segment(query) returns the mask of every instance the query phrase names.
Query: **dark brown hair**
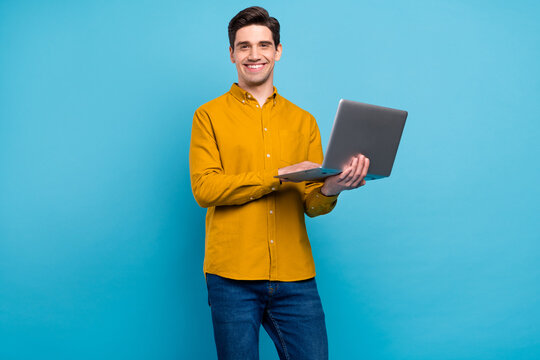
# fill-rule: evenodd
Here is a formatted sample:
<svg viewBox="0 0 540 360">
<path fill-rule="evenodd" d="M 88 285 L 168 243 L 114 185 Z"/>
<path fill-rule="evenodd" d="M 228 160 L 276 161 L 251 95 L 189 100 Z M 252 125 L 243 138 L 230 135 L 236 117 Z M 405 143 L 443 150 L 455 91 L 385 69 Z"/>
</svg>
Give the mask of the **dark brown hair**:
<svg viewBox="0 0 540 360">
<path fill-rule="evenodd" d="M 274 44 L 277 48 L 280 42 L 280 25 L 277 19 L 269 16 L 269 13 L 264 8 L 255 6 L 244 9 L 231 19 L 228 26 L 228 34 L 231 48 L 234 50 L 234 44 L 236 36 L 236 32 L 243 27 L 251 25 L 262 25 L 268 27 L 271 31 L 273 36 Z"/>
</svg>

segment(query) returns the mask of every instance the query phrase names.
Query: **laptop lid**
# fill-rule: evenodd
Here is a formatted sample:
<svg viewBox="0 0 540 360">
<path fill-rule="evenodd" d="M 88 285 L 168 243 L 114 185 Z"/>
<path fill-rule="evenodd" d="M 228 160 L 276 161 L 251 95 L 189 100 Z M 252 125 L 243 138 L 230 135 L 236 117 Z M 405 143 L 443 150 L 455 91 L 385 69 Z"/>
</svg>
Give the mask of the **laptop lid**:
<svg viewBox="0 0 540 360">
<path fill-rule="evenodd" d="M 343 169 L 351 157 L 360 153 L 370 158 L 370 165 L 366 180 L 390 176 L 403 130 L 408 113 L 405 111 L 342 99 L 339 103 L 326 154 L 322 167 L 329 169 Z"/>
</svg>

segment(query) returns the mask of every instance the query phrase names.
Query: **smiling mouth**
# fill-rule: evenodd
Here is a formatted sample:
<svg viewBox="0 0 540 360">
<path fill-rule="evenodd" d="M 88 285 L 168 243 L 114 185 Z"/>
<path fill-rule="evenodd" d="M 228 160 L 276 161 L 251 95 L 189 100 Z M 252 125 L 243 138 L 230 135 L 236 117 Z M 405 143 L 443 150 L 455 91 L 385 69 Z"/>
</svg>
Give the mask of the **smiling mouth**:
<svg viewBox="0 0 540 360">
<path fill-rule="evenodd" d="M 266 64 L 244 64 L 244 65 L 248 70 L 250 72 L 256 72 L 262 69 Z"/>
</svg>

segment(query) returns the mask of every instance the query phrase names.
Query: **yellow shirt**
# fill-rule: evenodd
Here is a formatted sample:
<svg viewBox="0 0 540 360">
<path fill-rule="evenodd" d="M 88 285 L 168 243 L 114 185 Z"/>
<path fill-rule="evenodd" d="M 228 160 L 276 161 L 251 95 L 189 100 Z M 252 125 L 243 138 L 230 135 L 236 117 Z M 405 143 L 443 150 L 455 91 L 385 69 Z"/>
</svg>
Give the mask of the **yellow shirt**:
<svg viewBox="0 0 540 360">
<path fill-rule="evenodd" d="M 315 268 L 304 220 L 304 212 L 311 217 L 330 212 L 336 204 L 337 196 L 327 197 L 320 193 L 322 182 L 282 183 L 276 177 L 279 168 L 307 160 L 322 164 L 323 156 L 319 130 L 313 116 L 279 95 L 274 88 L 274 92 L 261 107 L 251 94 L 233 84 L 229 92 L 201 106 L 194 114 L 190 148 L 190 170 L 192 190 L 197 203 L 207 209 L 204 272 L 241 280 L 258 280 L 295 281 L 315 277 Z"/>
</svg>

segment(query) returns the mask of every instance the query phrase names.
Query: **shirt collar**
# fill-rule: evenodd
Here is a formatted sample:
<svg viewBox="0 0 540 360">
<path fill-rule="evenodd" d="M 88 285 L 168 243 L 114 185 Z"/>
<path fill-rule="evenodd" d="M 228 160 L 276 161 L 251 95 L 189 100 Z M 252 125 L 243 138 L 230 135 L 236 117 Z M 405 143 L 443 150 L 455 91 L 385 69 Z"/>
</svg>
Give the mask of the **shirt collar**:
<svg viewBox="0 0 540 360">
<path fill-rule="evenodd" d="M 241 88 L 237 83 L 233 83 L 231 87 L 230 92 L 234 97 L 243 103 L 246 103 L 251 100 L 256 101 L 254 97 L 247 91 Z M 273 93 L 268 98 L 274 100 L 274 105 L 275 103 L 276 98 L 277 100 L 278 95 L 276 87 L 274 85 L 273 89 Z"/>
</svg>

